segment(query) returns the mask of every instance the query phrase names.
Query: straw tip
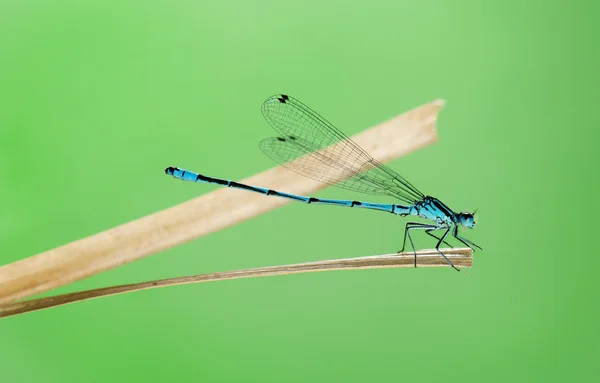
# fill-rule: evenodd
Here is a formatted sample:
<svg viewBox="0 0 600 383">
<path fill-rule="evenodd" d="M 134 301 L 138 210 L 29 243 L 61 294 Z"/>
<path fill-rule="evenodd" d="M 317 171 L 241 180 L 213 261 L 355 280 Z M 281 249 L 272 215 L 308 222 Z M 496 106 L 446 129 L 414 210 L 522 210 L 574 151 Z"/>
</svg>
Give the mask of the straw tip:
<svg viewBox="0 0 600 383">
<path fill-rule="evenodd" d="M 437 107 L 442 108 L 446 106 L 446 100 L 442 99 L 437 99 L 431 103 Z"/>
</svg>

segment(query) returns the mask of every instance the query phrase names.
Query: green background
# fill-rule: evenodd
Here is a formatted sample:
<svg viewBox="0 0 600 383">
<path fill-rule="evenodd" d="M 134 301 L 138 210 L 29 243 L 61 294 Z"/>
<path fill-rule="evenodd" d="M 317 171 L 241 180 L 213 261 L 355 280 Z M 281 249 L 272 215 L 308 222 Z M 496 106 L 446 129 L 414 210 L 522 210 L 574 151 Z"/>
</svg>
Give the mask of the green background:
<svg viewBox="0 0 600 383">
<path fill-rule="evenodd" d="M 318 273 L 174 287 L 111 297 L 0 320 L 0 378 L 1 382 L 224 381 L 296 382 L 439 381 L 588 381 L 597 376 L 598 290 L 590 275 L 598 273 L 593 228 L 598 216 L 598 58 L 598 7 L 591 2 L 527 1 L 372 1 L 353 4 L 346 1 L 182 1 L 2 2 L 0 6 L 0 264 L 6 264 L 132 220 L 214 190 L 214 186 L 179 183 L 162 173 L 170 165 L 237 180 L 275 166 L 257 147 L 258 141 L 274 134 L 260 114 L 260 104 L 269 96 L 283 91 L 300 99 L 350 135 L 438 97 L 449 101 L 439 118 L 439 142 L 390 164 L 425 193 L 437 196 L 457 211 L 479 208 L 478 226 L 466 236 L 482 246 L 468 278 L 447 269 L 400 269 Z M 64 292 L 192 274 L 391 252 L 398 248 L 406 221 L 393 215 L 323 206 L 293 204 L 201 239 L 60 289 Z M 318 195 L 341 198 L 363 197 L 331 187 Z M 418 236 L 420 247 L 432 247 L 426 236 Z"/>
</svg>

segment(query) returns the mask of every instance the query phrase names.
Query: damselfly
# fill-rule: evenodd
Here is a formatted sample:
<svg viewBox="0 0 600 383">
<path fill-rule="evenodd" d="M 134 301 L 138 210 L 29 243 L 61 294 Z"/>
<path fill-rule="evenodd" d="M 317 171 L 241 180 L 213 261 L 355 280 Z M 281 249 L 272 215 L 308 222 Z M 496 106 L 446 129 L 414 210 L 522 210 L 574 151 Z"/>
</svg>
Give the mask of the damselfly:
<svg viewBox="0 0 600 383">
<path fill-rule="evenodd" d="M 459 226 L 473 229 L 475 224 L 474 213 L 464 212 L 456 213 L 438 199 L 423 194 L 399 174 L 376 160 L 344 134 L 321 116 L 299 101 L 286 95 L 280 94 L 271 97 L 264 102 L 261 109 L 266 120 L 281 135 L 260 141 L 260 148 L 268 156 L 292 171 L 327 184 L 366 194 L 389 196 L 401 201 L 403 205 L 374 203 L 350 200 L 339 200 L 302 196 L 240 183 L 228 180 L 210 177 L 175 167 L 166 168 L 165 173 L 179 179 L 193 182 L 208 183 L 255 192 L 271 196 L 281 197 L 312 204 L 323 204 L 376 210 L 383 211 L 402 216 L 415 216 L 431 221 L 431 223 L 410 222 L 406 224 L 402 249 L 398 252 L 403 252 L 408 238 L 415 256 L 416 268 L 416 252 L 410 231 L 421 230 L 438 241 L 434 249 L 455 269 L 460 271 L 442 252 L 439 248 L 442 243 L 449 245 L 445 240 L 449 233 L 459 241 L 471 248 L 481 248 L 458 234 Z M 433 235 L 433 231 L 443 231 L 442 236 Z"/>
</svg>

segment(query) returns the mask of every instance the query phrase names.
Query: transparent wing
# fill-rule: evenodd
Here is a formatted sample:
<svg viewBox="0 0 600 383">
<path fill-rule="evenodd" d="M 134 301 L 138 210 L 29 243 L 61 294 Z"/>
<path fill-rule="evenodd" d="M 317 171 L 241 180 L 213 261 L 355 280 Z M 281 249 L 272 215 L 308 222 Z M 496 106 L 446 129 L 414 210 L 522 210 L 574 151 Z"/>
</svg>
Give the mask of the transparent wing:
<svg viewBox="0 0 600 383">
<path fill-rule="evenodd" d="M 422 199 L 424 195 L 397 173 L 375 160 L 343 133 L 315 112 L 297 100 L 286 95 L 276 95 L 266 100 L 262 107 L 262 113 L 269 124 L 282 136 L 263 140 L 260 144 L 261 150 L 269 157 L 291 170 L 305 176 L 327 184 L 362 193 L 380 195 L 388 195 L 412 204 Z"/>
</svg>

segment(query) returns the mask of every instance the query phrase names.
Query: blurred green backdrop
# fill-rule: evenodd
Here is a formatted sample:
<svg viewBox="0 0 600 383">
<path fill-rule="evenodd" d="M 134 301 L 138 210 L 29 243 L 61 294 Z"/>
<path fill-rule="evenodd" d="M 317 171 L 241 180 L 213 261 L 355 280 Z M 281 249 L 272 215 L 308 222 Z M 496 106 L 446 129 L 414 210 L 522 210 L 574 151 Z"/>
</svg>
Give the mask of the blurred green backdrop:
<svg viewBox="0 0 600 383">
<path fill-rule="evenodd" d="M 239 179 L 274 166 L 256 144 L 274 133 L 260 115 L 259 106 L 271 94 L 283 92 L 301 99 L 350 135 L 440 96 L 449 102 L 439 118 L 439 142 L 391 164 L 425 193 L 436 195 L 457 210 L 480 208 L 479 225 L 468 236 L 483 247 L 468 278 L 444 268 L 319 273 L 176 287 L 95 300 L 0 321 L 0 382 L 224 381 L 297 382 L 432 381 L 583 381 L 597 374 L 597 289 L 589 277 L 598 270 L 591 228 L 598 216 L 598 75 L 598 5 L 581 1 L 372 1 L 356 5 L 343 1 L 117 1 L 4 1 L 0 3 L 0 124 L 0 264 L 9 263 L 140 217 L 215 189 L 209 186 L 176 182 L 162 173 L 167 165 L 177 165 L 222 178 Z M 340 208 L 294 204 L 202 239 L 58 290 L 63 292 L 191 274 L 397 251 L 405 220 L 386 214 Z M 318 195 L 354 199 L 355 194 L 331 188 Z M 432 246 L 425 236 L 417 237 L 422 248 Z"/>
</svg>

